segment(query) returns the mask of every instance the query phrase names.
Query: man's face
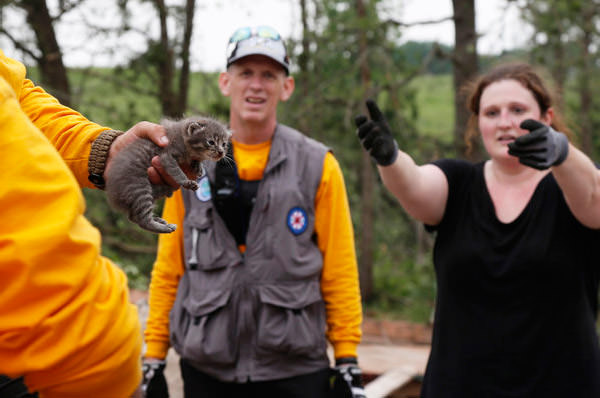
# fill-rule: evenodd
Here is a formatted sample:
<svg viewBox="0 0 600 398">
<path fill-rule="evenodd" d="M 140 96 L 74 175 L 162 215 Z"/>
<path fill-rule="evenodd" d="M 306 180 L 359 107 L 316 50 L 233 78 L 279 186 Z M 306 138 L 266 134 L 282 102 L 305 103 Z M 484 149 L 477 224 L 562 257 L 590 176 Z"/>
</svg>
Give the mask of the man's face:
<svg viewBox="0 0 600 398">
<path fill-rule="evenodd" d="M 230 111 L 231 117 L 246 123 L 266 123 L 275 121 L 278 102 L 287 100 L 292 94 L 294 87 L 293 78 L 286 75 L 285 71 L 281 65 L 267 57 L 259 55 L 252 55 L 238 60 L 228 68 L 227 72 L 222 73 L 219 79 L 220 88 L 223 94 L 231 98 Z"/>
</svg>

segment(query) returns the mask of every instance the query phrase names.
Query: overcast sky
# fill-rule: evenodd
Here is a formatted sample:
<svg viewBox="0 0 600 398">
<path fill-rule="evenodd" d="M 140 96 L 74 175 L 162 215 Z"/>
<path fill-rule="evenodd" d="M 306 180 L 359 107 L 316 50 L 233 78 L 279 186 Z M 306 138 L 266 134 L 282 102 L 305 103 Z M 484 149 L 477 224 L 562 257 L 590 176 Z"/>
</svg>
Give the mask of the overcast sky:
<svg viewBox="0 0 600 398">
<path fill-rule="evenodd" d="M 218 71 L 225 67 L 225 49 L 229 36 L 237 27 L 264 24 L 273 26 L 286 38 L 299 36 L 301 31 L 298 0 L 207 0 L 198 2 L 192 45 L 192 66 L 193 70 Z M 107 8 L 107 2 L 87 1 L 87 12 L 77 11 L 69 13 L 57 29 L 58 41 L 63 46 L 66 66 L 87 66 L 93 63 L 98 66 L 113 65 L 120 62 L 118 51 L 112 56 L 105 56 L 106 48 L 124 47 L 128 51 L 142 51 L 140 36 L 133 33 L 120 38 L 116 44 L 101 36 L 91 40 L 79 20 L 86 18 L 103 26 L 118 25 L 119 21 L 118 15 L 114 9 Z M 527 36 L 521 26 L 514 6 L 505 10 L 503 6 L 507 0 L 476 0 L 476 27 L 480 37 L 478 47 L 479 53 L 497 53 L 522 45 Z M 440 19 L 452 15 L 452 0 L 387 0 L 388 8 L 394 11 L 389 17 L 408 23 Z M 454 42 L 453 22 L 449 21 L 440 24 L 411 27 L 403 30 L 401 40 L 436 41 L 450 45 Z M 155 14 L 148 3 L 134 12 L 133 19 L 139 29 L 153 29 L 145 25 L 148 21 L 156 21 Z M 20 57 L 5 41 L 0 41 L 7 54 Z M 8 18 L 8 23 L 21 24 L 16 18 Z M 49 4 L 57 4 L 57 0 L 48 0 Z M 100 59 L 94 51 L 104 54 Z M 173 0 L 167 3 L 181 3 Z"/>
</svg>

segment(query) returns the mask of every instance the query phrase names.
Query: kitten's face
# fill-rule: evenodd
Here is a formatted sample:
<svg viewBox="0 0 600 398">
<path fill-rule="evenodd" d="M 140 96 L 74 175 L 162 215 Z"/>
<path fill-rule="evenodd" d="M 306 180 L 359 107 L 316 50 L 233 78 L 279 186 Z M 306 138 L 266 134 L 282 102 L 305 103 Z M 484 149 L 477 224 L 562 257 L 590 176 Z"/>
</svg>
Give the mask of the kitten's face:
<svg viewBox="0 0 600 398">
<path fill-rule="evenodd" d="M 207 119 L 190 122 L 187 127 L 185 141 L 186 145 L 189 149 L 191 159 L 200 161 L 208 159 L 209 160 L 217 161 L 224 157 L 227 152 L 228 145 L 231 134 L 224 125 L 214 120 Z"/>
</svg>

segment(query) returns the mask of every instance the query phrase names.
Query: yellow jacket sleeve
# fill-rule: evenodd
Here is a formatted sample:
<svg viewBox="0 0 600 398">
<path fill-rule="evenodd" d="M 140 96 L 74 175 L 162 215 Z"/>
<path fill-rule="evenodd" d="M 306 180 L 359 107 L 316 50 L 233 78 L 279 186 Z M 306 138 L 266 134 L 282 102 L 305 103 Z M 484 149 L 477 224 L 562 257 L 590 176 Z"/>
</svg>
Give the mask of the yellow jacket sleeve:
<svg viewBox="0 0 600 398">
<path fill-rule="evenodd" d="M 319 247 L 323 255 L 323 266 L 321 288 L 326 307 L 328 328 L 327 337 L 333 346 L 335 358 L 351 356 L 357 356 L 357 348 L 361 338 L 362 310 L 353 232 L 349 206 L 343 177 L 339 164 L 332 154 L 328 153 L 325 158 L 321 182 L 316 196 L 315 227 L 317 234 Z"/>
<path fill-rule="evenodd" d="M 162 216 L 167 222 L 177 224 L 178 228 L 172 233 L 159 235 L 157 258 L 153 267 L 149 291 L 149 313 L 144 334 L 146 345 L 145 356 L 162 359 L 166 357 L 169 346 L 169 314 L 175 300 L 179 281 L 184 272 L 183 245 L 183 220 L 185 211 L 180 189 L 169 198 L 165 200 Z"/>
<path fill-rule="evenodd" d="M 56 150 L 22 110 L 15 92 L 5 79 L 0 75 L 0 182 L 0 208 L 2 224 L 0 231 L 0 373 L 15 377 L 23 375 L 30 389 L 40 391 L 42 398 L 73 396 L 92 397 L 128 397 L 140 381 L 139 353 L 141 348 L 141 336 L 135 307 L 129 302 L 126 278 L 123 272 L 99 254 L 100 234 L 83 216 L 84 200 L 76 181 Z"/>
<path fill-rule="evenodd" d="M 108 128 L 89 121 L 79 113 L 61 104 L 52 96 L 25 78 L 26 72 L 25 66 L 21 63 L 8 57 L 0 50 L 0 76 L 4 77 L 16 94 L 22 110 L 33 124 L 49 139 L 74 175 L 80 186 L 94 187 L 87 179 L 89 169 L 87 164 L 92 142 L 100 133 Z"/>
</svg>

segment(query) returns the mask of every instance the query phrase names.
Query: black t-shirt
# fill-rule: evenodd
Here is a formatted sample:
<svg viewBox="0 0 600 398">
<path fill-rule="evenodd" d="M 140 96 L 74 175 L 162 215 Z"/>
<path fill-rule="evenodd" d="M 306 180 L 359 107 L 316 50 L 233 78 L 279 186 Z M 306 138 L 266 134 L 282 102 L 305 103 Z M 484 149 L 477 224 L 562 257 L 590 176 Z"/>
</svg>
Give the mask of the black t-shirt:
<svg viewBox="0 0 600 398">
<path fill-rule="evenodd" d="M 505 224 L 498 220 L 484 180 L 483 163 L 474 164 L 457 160 L 441 160 L 434 163 L 445 172 L 449 187 L 447 206 L 441 224 L 427 229 L 438 231 L 433 255 L 438 287 L 432 347 L 422 393 L 422 398 L 542 398 L 600 398 L 600 353 L 595 326 L 600 265 L 600 231 L 584 227 L 573 217 L 551 172 L 540 182 L 525 209 L 513 222 Z"/>
</svg>

